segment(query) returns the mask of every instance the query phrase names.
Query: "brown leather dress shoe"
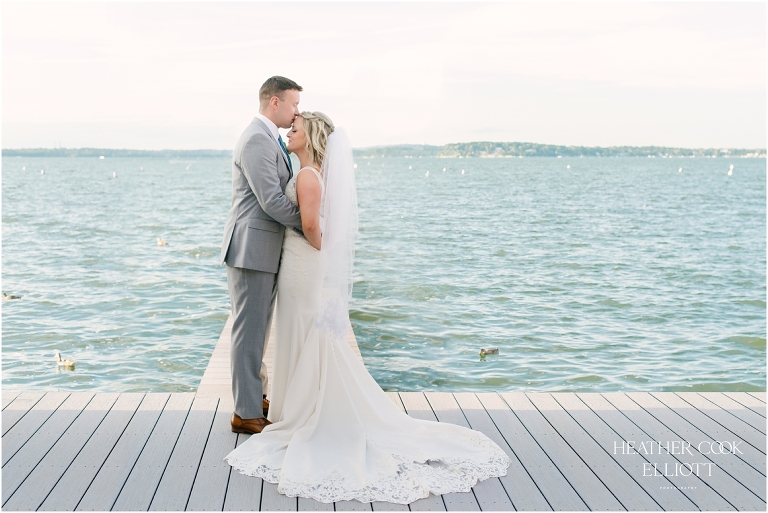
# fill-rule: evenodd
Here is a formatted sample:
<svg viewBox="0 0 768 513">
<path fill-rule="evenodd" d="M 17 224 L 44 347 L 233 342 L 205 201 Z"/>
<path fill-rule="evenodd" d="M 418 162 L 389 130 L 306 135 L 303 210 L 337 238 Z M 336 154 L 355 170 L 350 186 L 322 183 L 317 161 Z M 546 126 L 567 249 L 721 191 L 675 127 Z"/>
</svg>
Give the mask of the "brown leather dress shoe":
<svg viewBox="0 0 768 513">
<path fill-rule="evenodd" d="M 272 424 L 265 418 L 243 419 L 234 412 L 231 421 L 231 431 L 235 433 L 241 433 L 256 434 L 261 432 L 265 426 Z"/>
<path fill-rule="evenodd" d="M 264 396 L 263 401 L 263 415 L 266 417 L 268 415 L 268 411 L 270 402 Z"/>
</svg>

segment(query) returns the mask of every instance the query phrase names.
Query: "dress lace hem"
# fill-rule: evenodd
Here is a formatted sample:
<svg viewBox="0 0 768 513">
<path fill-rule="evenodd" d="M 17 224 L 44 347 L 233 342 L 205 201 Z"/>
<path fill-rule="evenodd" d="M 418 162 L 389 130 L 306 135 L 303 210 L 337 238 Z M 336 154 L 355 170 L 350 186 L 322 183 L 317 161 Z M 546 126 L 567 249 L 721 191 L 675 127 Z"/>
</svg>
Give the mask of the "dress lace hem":
<svg viewBox="0 0 768 513">
<path fill-rule="evenodd" d="M 242 474 L 260 478 L 277 486 L 278 492 L 290 497 L 303 497 L 326 503 L 348 500 L 357 500 L 364 503 L 380 501 L 402 504 L 407 504 L 428 496 L 430 492 L 436 495 L 457 492 L 469 492 L 478 481 L 506 475 L 511 460 L 500 448 L 482 435 L 473 442 L 484 447 L 485 451 L 477 453 L 476 458 L 468 458 L 466 454 L 454 458 L 424 459 L 417 461 L 398 454 L 391 454 L 382 459 L 380 454 L 368 468 L 376 469 L 367 475 L 365 481 L 372 484 L 360 486 L 361 476 L 350 476 L 342 469 L 331 469 L 321 474 L 287 477 L 282 475 L 282 469 L 262 464 L 253 467 L 253 460 L 240 458 L 231 455 L 224 459 Z"/>
</svg>

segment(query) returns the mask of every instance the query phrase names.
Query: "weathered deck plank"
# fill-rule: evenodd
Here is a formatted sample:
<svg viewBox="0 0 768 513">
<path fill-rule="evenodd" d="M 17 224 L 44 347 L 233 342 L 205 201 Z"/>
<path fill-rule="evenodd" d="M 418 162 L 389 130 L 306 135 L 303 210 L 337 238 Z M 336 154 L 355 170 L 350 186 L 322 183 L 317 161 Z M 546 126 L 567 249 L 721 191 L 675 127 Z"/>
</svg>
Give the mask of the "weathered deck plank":
<svg viewBox="0 0 768 513">
<path fill-rule="evenodd" d="M 149 507 L 150 511 L 185 511 L 195 479 L 211 429 L 218 402 L 217 398 L 195 398 L 189 411 L 183 427 Z"/>
<path fill-rule="evenodd" d="M 653 414 L 695 448 L 702 442 L 725 441 L 739 441 L 739 448 L 744 454 L 728 455 L 712 455 L 708 458 L 750 490 L 765 503 L 766 495 L 765 471 L 766 467 L 765 454 L 751 446 L 742 442 L 735 434 L 714 421 L 672 392 L 654 392 L 650 393 L 631 392 L 626 395 L 647 410 L 653 409 Z M 740 463 L 745 461 L 747 465 Z"/>
<path fill-rule="evenodd" d="M 764 403 L 766 403 L 766 392 L 749 392 L 749 394 L 758 399 Z"/>
<path fill-rule="evenodd" d="M 393 503 L 384 501 L 376 501 L 371 503 L 372 511 L 409 511 L 408 505 L 404 504 Z"/>
<path fill-rule="evenodd" d="M 261 511 L 266 509 L 261 508 L 261 501 L 263 482 L 262 478 L 257 478 L 241 474 L 236 470 L 230 467 L 229 480 L 223 510 L 226 511 Z M 236 447 L 247 440 L 252 435 L 242 434 L 237 435 Z"/>
<path fill-rule="evenodd" d="M 611 492 L 599 479 L 592 470 L 555 430 L 546 420 L 530 400 L 529 395 L 521 392 L 500 393 L 505 401 L 515 412 L 522 423 L 529 431 L 540 446 L 552 460 L 581 498 L 587 504 L 591 510 L 620 510 L 624 508 Z"/>
<path fill-rule="evenodd" d="M 38 510 L 51 511 L 73 511 L 81 499 L 129 423 L 144 398 L 144 394 L 136 393 L 121 394 L 104 419 L 72 463 L 67 469 Z"/>
<path fill-rule="evenodd" d="M 298 497 L 298 511 L 334 511 L 334 503 L 324 503 L 310 499 L 306 498 Z"/>
<path fill-rule="evenodd" d="M 119 394 L 98 394 L 92 399 L 21 484 L 12 496 L 3 504 L 3 509 L 8 510 L 34 511 L 38 509 L 43 502 L 106 416 L 113 405 L 118 398 Z"/>
<path fill-rule="evenodd" d="M 624 509 L 653 511 L 661 509 L 659 505 L 632 477 L 629 470 L 621 465 L 577 422 L 572 417 L 549 393 L 530 393 L 525 395 L 560 436 L 579 457 L 619 502 Z M 598 434 L 602 428 L 607 430 L 605 424 L 599 421 L 592 426 Z M 636 465 L 632 473 L 643 465 Z"/>
<path fill-rule="evenodd" d="M 561 472 L 509 406 L 498 394 L 477 394 L 477 396 L 512 450 L 552 509 L 557 510 L 587 510 L 587 507 Z"/>
<path fill-rule="evenodd" d="M 154 429 L 163 410 L 171 395 L 166 393 L 149 393 L 144 396 L 139 407 L 120 436 L 75 509 L 82 511 L 106 511 L 112 508 L 135 464 L 146 444 L 147 440 Z"/>
<path fill-rule="evenodd" d="M 2 409 L 4 410 L 20 393 L 19 391 L 2 391 Z"/>
<path fill-rule="evenodd" d="M 715 441 L 738 442 L 737 448 L 744 454 L 736 454 L 737 458 L 749 465 L 741 465 L 736 458 L 712 457 L 717 460 L 720 467 L 726 469 L 736 478 L 755 492 L 765 501 L 765 477 L 766 463 L 765 454 L 749 444 L 743 443 L 743 439 L 736 434 L 726 429 L 672 392 L 666 392 L 658 393 L 654 392 L 649 394 L 629 393 L 630 397 L 651 407 L 656 406 L 653 402 L 647 399 L 648 394 L 668 408 L 658 412 L 676 425 L 676 431 L 687 441 L 696 446 L 702 442 Z M 763 484 L 753 489 L 748 483 Z M 687 422 L 678 422 L 674 415 Z"/>
<path fill-rule="evenodd" d="M 759 415 L 765 418 L 766 416 L 766 403 L 757 398 L 753 394 L 741 393 L 733 393 L 725 392 L 722 394 L 733 400 L 742 404 Z"/>
<path fill-rule="evenodd" d="M 2 410 L 2 435 L 5 436 L 8 431 L 22 418 L 47 394 L 40 392 L 20 393 L 15 400 L 7 407 Z M 67 393 L 55 393 L 48 394 L 60 394 L 66 399 Z"/>
<path fill-rule="evenodd" d="M 503 449 L 511 459 L 511 463 L 506 475 L 498 478 L 502 485 L 510 501 L 510 506 L 517 510 L 536 511 L 547 511 L 551 510 L 546 500 L 507 443 L 503 436 L 477 396 L 487 394 L 461 393 L 455 393 L 454 396 L 472 428 L 483 433 Z M 502 508 L 499 504 L 488 508 L 481 501 L 481 506 L 484 511 L 488 509 L 494 510 Z M 481 500 L 480 495 L 477 500 Z"/>
<path fill-rule="evenodd" d="M 298 507 L 298 503 L 297 498 L 288 496 L 281 494 L 277 491 L 277 485 L 264 480 L 263 484 L 261 502 L 261 511 L 297 511 Z"/>
<path fill-rule="evenodd" d="M 696 475 L 684 476 L 674 474 L 670 476 L 645 476 L 641 482 L 649 481 L 648 488 L 654 488 L 653 496 L 665 509 L 678 510 L 696 510 L 723 511 L 734 510 L 733 506 L 724 499 Z M 616 459 L 635 456 L 621 453 L 621 442 L 634 441 L 635 445 L 652 440 L 662 440 L 650 432 L 643 431 L 636 423 L 642 421 L 641 408 L 625 398 L 628 408 L 638 410 L 637 414 L 625 415 L 626 410 L 619 410 L 600 393 L 577 393 L 576 396 L 616 434 L 608 434 L 609 447 L 617 452 Z M 680 463 L 675 456 L 662 452 L 654 451 L 646 456 L 640 454 L 651 466 L 654 462 L 661 468 L 667 465 L 673 468 L 676 463 Z M 568 400 L 563 394 L 554 394 L 557 400 L 562 403 Z M 686 506 L 686 499 L 694 504 L 693 508 Z M 682 494 L 685 498 L 680 498 L 678 494 Z"/>
<path fill-rule="evenodd" d="M 708 457 L 699 453 L 695 450 L 696 439 L 702 439 L 703 435 L 692 426 L 653 397 L 646 393 L 641 396 L 634 395 L 639 393 L 603 393 L 604 397 L 654 440 L 665 442 L 686 440 L 692 443 L 691 452 L 697 456 L 696 462 L 714 462 Z M 765 503 L 761 499 L 728 473 L 723 471 L 710 473 L 702 470 L 699 475 L 702 481 L 712 488 L 736 509 L 741 510 L 765 509 Z M 680 459 L 676 457 L 678 463 L 683 463 L 690 460 L 686 458 Z M 690 438 L 686 436 L 690 431 L 694 436 Z"/>
<path fill-rule="evenodd" d="M 372 507 L 371 503 L 364 503 L 354 500 L 348 501 L 339 501 L 334 503 L 335 511 L 372 511 Z"/>
<path fill-rule="evenodd" d="M 80 414 L 95 395 L 90 393 L 70 394 L 67 398 L 23 446 L 17 451 L 3 467 L 2 482 L 3 504 L 5 504 L 43 458 Z"/>
<path fill-rule="evenodd" d="M 677 401 L 683 401 L 691 405 L 691 409 L 702 414 L 716 423 L 723 429 L 732 433 L 762 453 L 764 459 L 766 451 L 766 435 L 741 417 L 745 415 L 744 410 L 749 411 L 742 407 L 740 411 L 733 407 L 733 401 L 724 396 L 713 397 L 714 401 L 725 402 L 731 407 L 729 411 L 698 394 L 689 394 L 685 395 L 675 394 L 679 399 L 669 405 L 678 412 Z M 750 411 L 755 417 L 760 416 Z M 738 412 L 738 416 L 731 412 Z"/>
<path fill-rule="evenodd" d="M 236 445 L 238 435 L 230 431 L 230 421 L 231 413 L 226 409 L 221 408 L 223 402 L 219 402 L 211 430 L 193 486 L 186 510 L 191 511 L 221 511 L 224 505 L 231 467 L 223 459 Z"/>
<path fill-rule="evenodd" d="M 69 397 L 69 393 L 54 392 L 46 394 L 38 401 L 23 415 L 19 417 L 5 433 L 2 438 L 2 465 L 4 466 L 16 453 L 36 432 L 48 419 L 65 400 Z M 31 404 L 31 401 L 19 405 L 20 409 L 25 408 Z M 14 408 L 12 404 L 9 409 Z M 23 401 L 20 397 L 18 401 Z"/>
<path fill-rule="evenodd" d="M 715 404 L 730 414 L 748 424 L 759 431 L 764 435 L 766 434 L 766 419 L 762 416 L 733 399 L 723 393 L 707 392 L 698 393 L 698 395 Z M 725 418 L 726 426 L 730 425 L 730 419 Z M 685 399 L 687 396 L 683 394 L 682 398 Z"/>
<path fill-rule="evenodd" d="M 631 450 L 632 454 L 624 454 L 615 446 L 624 447 L 621 443 L 625 439 L 611 426 L 580 399 L 581 395 L 598 396 L 600 394 L 582 394 L 578 397 L 573 394 L 551 394 L 552 398 L 583 430 L 580 436 L 589 436 L 594 439 L 596 446 L 590 444 L 578 446 L 580 454 L 590 450 L 610 458 L 623 469 L 623 473 L 608 465 L 602 464 L 605 468 L 614 473 L 618 478 L 610 474 L 603 480 L 607 485 L 629 510 L 645 509 L 650 510 L 694 510 L 698 508 L 676 487 L 664 479 L 660 486 L 659 480 L 649 479 L 643 476 L 644 464 L 649 462 L 639 453 Z M 645 495 L 637 492 L 643 502 L 635 502 L 632 497 L 626 497 L 627 490 L 632 491 L 634 487 L 619 483 L 619 487 L 615 486 L 616 481 L 630 479 L 645 491 Z M 567 425 L 562 428 L 556 426 L 563 437 L 570 437 Z M 596 461 L 592 466 L 601 464 Z M 628 440 L 638 440 L 632 437 Z M 572 446 L 579 441 L 575 440 Z"/>
<path fill-rule="evenodd" d="M 194 394 L 189 393 L 172 394 L 162 411 L 158 420 L 111 509 L 123 511 L 147 511 L 151 503 L 173 450 L 177 443 L 194 398 Z"/>
<path fill-rule="evenodd" d="M 441 496 L 437 496 L 431 493 L 428 497 L 416 500 L 408 505 L 411 511 L 446 511 L 446 508 Z"/>
</svg>

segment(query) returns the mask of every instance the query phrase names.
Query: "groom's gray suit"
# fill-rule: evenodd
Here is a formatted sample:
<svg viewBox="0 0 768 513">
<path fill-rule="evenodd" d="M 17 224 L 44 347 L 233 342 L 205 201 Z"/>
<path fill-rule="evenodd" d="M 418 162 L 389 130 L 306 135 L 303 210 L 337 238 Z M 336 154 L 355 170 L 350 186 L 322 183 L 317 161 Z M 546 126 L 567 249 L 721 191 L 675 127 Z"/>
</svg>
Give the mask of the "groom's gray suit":
<svg viewBox="0 0 768 513">
<path fill-rule="evenodd" d="M 235 413 L 244 419 L 262 418 L 262 382 L 260 375 L 264 345 L 267 337 L 276 295 L 276 275 L 279 265 L 285 226 L 301 229 L 301 220 L 298 208 L 292 204 L 284 194 L 286 186 L 292 175 L 288 157 L 263 121 L 255 117 L 242 134 L 233 152 L 233 189 L 232 204 L 226 223 L 220 261 L 227 264 L 227 278 L 233 318 L 231 341 L 231 371 Z"/>
</svg>

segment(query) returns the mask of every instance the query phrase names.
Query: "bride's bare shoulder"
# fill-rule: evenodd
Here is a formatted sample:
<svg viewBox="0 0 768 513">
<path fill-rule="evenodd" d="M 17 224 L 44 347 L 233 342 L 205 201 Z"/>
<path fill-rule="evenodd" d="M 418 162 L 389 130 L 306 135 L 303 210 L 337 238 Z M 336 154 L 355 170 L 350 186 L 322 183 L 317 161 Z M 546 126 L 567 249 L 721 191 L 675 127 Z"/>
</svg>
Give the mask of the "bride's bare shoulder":
<svg viewBox="0 0 768 513">
<path fill-rule="evenodd" d="M 300 196 L 305 196 L 309 194 L 320 194 L 322 189 L 322 183 L 319 174 L 308 170 L 314 170 L 314 168 L 309 167 L 305 167 L 300 169 L 296 177 L 296 185 L 297 191 Z"/>
<path fill-rule="evenodd" d="M 301 182 L 313 182 L 318 183 L 319 181 L 319 186 L 322 187 L 322 175 L 320 171 L 316 168 L 312 166 L 305 166 L 298 171 L 296 180 L 297 184 Z M 310 175 L 314 175 L 317 179 L 310 179 L 306 178 Z"/>
</svg>

